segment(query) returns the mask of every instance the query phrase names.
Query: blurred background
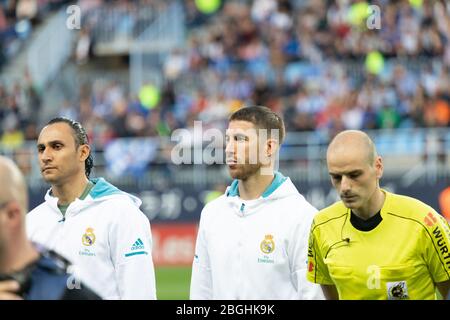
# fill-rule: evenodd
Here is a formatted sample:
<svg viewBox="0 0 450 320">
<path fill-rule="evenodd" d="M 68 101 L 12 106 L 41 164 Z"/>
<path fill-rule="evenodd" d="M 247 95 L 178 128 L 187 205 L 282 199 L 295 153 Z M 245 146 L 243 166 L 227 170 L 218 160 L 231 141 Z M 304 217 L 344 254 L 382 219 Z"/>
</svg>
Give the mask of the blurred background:
<svg viewBox="0 0 450 320">
<path fill-rule="evenodd" d="M 164 0 L 0 0 L 0 153 L 14 159 L 28 178 L 31 208 L 42 202 L 47 186 L 40 177 L 35 148 L 36 138 L 43 125 L 54 116 L 66 116 L 80 121 L 88 132 L 94 153 L 95 168 L 93 176 L 104 176 L 119 188 L 139 196 L 143 202 L 142 209 L 152 222 L 158 297 L 162 299 L 187 299 L 197 226 L 202 206 L 223 193 L 230 180 L 223 164 L 223 142 L 201 135 L 208 129 L 226 130 L 228 115 L 242 107 L 252 105 L 265 105 L 284 117 L 288 133 L 279 157 L 279 170 L 292 179 L 302 194 L 319 209 L 337 201 L 326 170 L 325 153 L 328 141 L 342 129 L 362 129 L 370 134 L 385 162 L 383 188 L 421 199 L 450 219 L 450 5 L 449 1 L 419 0 L 377 1 L 332 0 Z M 185 163 L 177 164 L 172 160 L 175 147 L 179 149 Z M 207 156 L 217 160 L 194 164 Z"/>
</svg>

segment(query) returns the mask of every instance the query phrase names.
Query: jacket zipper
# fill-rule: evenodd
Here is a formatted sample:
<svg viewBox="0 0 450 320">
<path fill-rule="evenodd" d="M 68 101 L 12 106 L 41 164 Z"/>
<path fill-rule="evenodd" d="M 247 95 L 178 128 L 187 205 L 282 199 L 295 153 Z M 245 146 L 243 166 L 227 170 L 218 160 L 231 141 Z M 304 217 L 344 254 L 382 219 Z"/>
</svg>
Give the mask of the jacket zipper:
<svg viewBox="0 0 450 320">
<path fill-rule="evenodd" d="M 59 209 L 58 207 L 59 214 L 60 213 L 62 215 L 62 219 L 59 220 L 58 223 L 64 223 L 66 221 L 67 211 L 63 214 L 62 213 Z"/>
</svg>

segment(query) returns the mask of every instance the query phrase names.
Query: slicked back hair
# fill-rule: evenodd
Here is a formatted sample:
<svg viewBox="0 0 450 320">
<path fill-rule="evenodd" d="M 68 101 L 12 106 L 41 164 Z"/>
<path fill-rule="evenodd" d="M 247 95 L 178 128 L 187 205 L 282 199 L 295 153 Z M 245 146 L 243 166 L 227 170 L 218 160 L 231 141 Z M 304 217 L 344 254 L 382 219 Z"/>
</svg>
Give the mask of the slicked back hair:
<svg viewBox="0 0 450 320">
<path fill-rule="evenodd" d="M 89 140 L 86 132 L 82 125 L 78 122 L 74 120 L 64 117 L 57 117 L 50 120 L 47 125 L 58 123 L 65 123 L 69 125 L 72 129 L 75 142 L 77 148 L 82 145 L 89 145 Z M 91 171 L 94 166 L 93 158 L 90 152 L 85 161 L 85 173 L 87 178 L 89 178 Z"/>
</svg>

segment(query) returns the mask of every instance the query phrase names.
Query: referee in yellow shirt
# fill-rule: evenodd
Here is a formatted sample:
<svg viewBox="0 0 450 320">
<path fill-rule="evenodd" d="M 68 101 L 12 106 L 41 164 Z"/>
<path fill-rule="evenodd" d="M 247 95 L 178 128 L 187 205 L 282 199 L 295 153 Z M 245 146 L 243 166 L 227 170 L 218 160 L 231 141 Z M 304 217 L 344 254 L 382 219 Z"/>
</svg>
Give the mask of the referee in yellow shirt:
<svg viewBox="0 0 450 320">
<path fill-rule="evenodd" d="M 311 227 L 308 255 L 307 280 L 321 285 L 327 299 L 436 299 L 436 286 L 444 298 L 448 295 L 450 286 L 450 230 L 447 221 L 431 207 L 416 199 L 387 192 L 379 187 L 379 182 L 383 172 L 382 158 L 378 156 L 374 144 L 366 134 L 360 131 L 348 130 L 337 135 L 330 144 L 327 153 L 327 163 L 332 182 L 342 200 L 320 211 L 316 216 Z"/>
</svg>

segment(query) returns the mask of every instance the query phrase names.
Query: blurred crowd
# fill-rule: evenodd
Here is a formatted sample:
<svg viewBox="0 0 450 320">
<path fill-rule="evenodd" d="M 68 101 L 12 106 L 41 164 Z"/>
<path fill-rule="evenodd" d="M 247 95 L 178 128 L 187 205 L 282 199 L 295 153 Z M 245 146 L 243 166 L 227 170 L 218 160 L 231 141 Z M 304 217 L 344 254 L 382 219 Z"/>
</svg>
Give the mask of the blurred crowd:
<svg viewBox="0 0 450 320">
<path fill-rule="evenodd" d="M 99 80 L 82 85 L 79 98 L 62 106 L 59 113 L 82 121 L 94 142 L 101 146 L 117 137 L 168 136 L 177 128 L 192 128 L 194 120 L 202 120 L 204 127 L 225 128 L 228 115 L 244 105 L 266 105 L 284 116 L 288 131 L 323 130 L 332 134 L 343 129 L 366 129 L 416 127 L 449 127 L 450 121 L 450 3 L 444 0 L 440 1 L 370 1 L 371 7 L 368 2 L 356 0 L 314 1 L 265 0 L 241 1 L 223 1 L 216 12 L 203 13 L 196 5 L 196 0 L 183 1 L 186 15 L 187 33 L 186 46 L 168 53 L 161 67 L 164 81 L 159 88 L 149 82 L 139 93 L 131 93 L 127 85 L 116 81 Z M 96 1 L 96 6 L 122 5 L 126 3 L 143 4 L 138 1 Z M 5 119 L 0 110 L 0 120 Z"/>
<path fill-rule="evenodd" d="M 38 128 L 37 117 L 41 108 L 41 99 L 40 95 L 35 88 L 29 74 L 25 73 L 22 81 L 13 83 L 9 88 L 4 84 L 0 84 L 0 143 L 2 148 L 13 149 L 22 145 L 25 140 L 33 140 L 37 138 L 37 132 Z"/>
<path fill-rule="evenodd" d="M 51 13 L 58 9 L 62 6 L 71 2 L 71 0 L 0 0 L 0 68 L 5 64 L 7 60 L 16 55 L 20 50 L 23 44 L 30 36 L 36 26 L 43 21 Z"/>
<path fill-rule="evenodd" d="M 201 120 L 208 127 L 224 128 L 228 114 L 244 105 L 265 105 L 284 115 L 289 131 L 325 130 L 332 133 L 346 128 L 363 129 L 450 126 L 450 4 L 445 1 L 373 1 L 380 9 L 380 16 L 359 14 L 367 11 L 368 2 L 360 1 L 296 1 L 280 0 L 224 1 L 216 13 L 204 14 L 198 9 L 194 0 L 184 2 L 188 29 L 187 47 L 172 51 L 166 58 L 162 68 L 165 81 L 158 93 L 157 104 L 148 106 L 138 95 L 130 95 L 126 87 L 115 82 L 98 83 L 83 90 L 80 104 L 64 111 L 77 116 L 85 123 L 92 123 L 92 135 L 102 143 L 118 136 L 168 136 L 175 128 L 191 128 L 194 120 Z M 368 57 L 375 52 L 378 56 L 378 69 L 370 68 Z"/>
<path fill-rule="evenodd" d="M 42 100 L 40 94 L 36 89 L 28 71 L 24 71 L 21 80 L 10 81 L 10 79 L 3 79 L 3 83 L 0 83 L 0 143 L 3 148 L 9 149 L 13 149 L 19 146 L 26 140 L 37 139 L 37 116 L 40 110 Z M 0 71 L 9 60 L 17 56 L 26 44 L 35 28 L 41 24 L 50 14 L 64 5 L 72 1 L 67 0 L 0 0 Z"/>
</svg>

